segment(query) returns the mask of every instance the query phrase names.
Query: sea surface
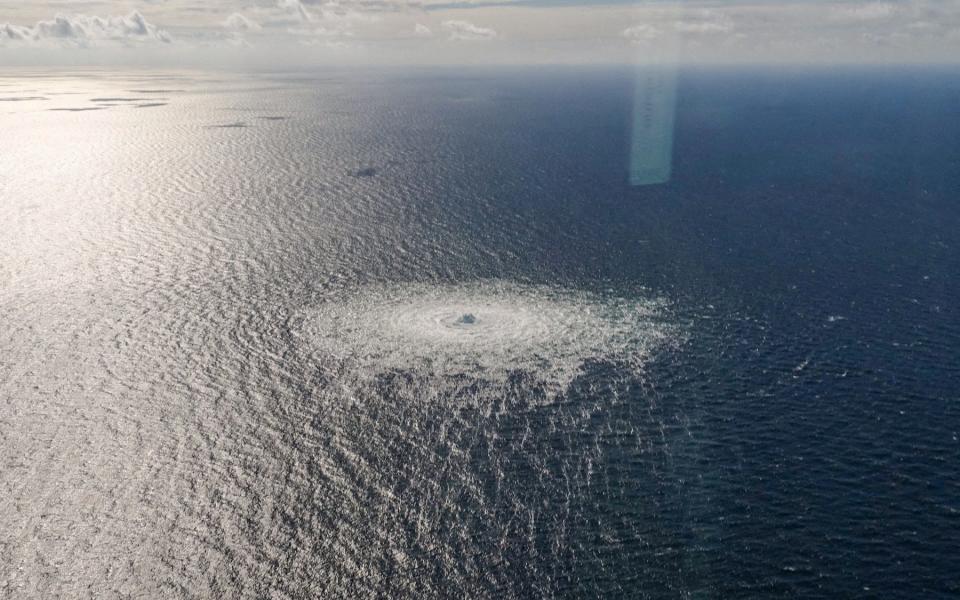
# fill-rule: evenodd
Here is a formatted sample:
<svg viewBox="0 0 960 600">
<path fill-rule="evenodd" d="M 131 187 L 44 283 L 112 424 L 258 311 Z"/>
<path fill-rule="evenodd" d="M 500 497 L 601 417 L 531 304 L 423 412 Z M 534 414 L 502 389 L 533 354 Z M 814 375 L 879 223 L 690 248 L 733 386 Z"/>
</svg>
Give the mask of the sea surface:
<svg viewBox="0 0 960 600">
<path fill-rule="evenodd" d="M 960 71 L 916 67 L 813 70 L 682 69 L 675 77 L 671 174 L 665 184 L 629 185 L 636 73 L 626 69 L 473 69 L 244 74 L 143 71 L 7 71 L 0 76 L 0 598 L 949 598 L 960 589 Z"/>
</svg>

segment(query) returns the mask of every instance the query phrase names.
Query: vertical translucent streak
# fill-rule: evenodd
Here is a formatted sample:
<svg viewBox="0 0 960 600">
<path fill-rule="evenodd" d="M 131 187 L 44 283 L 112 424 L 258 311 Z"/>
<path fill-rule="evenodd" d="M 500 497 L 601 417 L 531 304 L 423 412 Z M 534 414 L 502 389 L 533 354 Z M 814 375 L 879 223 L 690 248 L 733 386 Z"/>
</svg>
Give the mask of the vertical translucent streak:
<svg viewBox="0 0 960 600">
<path fill-rule="evenodd" d="M 677 53 L 676 34 L 672 30 L 657 34 L 637 57 L 634 94 L 629 174 L 630 184 L 636 186 L 666 183 L 671 177 L 676 90 Z"/>
<path fill-rule="evenodd" d="M 637 72 L 635 84 L 629 174 L 630 184 L 636 186 L 666 183 L 671 177 L 676 86 L 676 65 L 656 65 Z"/>
</svg>

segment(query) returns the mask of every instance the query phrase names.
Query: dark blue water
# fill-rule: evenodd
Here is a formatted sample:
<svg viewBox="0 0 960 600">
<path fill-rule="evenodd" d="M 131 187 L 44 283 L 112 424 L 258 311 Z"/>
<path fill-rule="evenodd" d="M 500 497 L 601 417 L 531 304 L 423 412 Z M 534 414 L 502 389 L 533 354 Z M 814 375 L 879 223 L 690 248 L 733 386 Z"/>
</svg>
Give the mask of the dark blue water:
<svg viewBox="0 0 960 600">
<path fill-rule="evenodd" d="M 663 185 L 627 185 L 634 80 L 628 71 L 567 69 L 339 74 L 241 79 L 202 77 L 19 79 L 9 85 L 37 97 L 60 85 L 100 98 L 153 90 L 149 110 L 115 104 L 87 113 L 77 95 L 50 111 L 41 101 L 20 102 L 0 118 L 12 142 L 0 163 L 0 213 L 10 224 L 0 243 L 0 466 L 0 595 L 7 597 L 500 597 L 507 598 L 952 597 L 960 594 L 960 175 L 960 73 L 942 68 L 816 70 L 682 70 L 678 77 L 672 179 Z M 662 343 L 622 342 L 609 297 L 655 307 L 637 326 L 662 334 Z M 331 315 L 358 317 L 349 333 L 333 328 Z M 464 366 L 472 339 L 484 352 Z M 340 348 L 362 355 L 353 363 L 336 357 Z"/>
<path fill-rule="evenodd" d="M 676 403 L 697 421 L 691 436 L 699 459 L 680 468 L 689 569 L 698 589 L 726 596 L 949 596 L 960 591 L 951 564 L 960 551 L 958 503 L 958 397 L 960 370 L 959 294 L 960 90 L 955 72 L 787 74 L 687 73 L 680 82 L 674 182 L 658 190 L 638 190 L 596 205 L 610 220 L 602 238 L 617 262 L 593 267 L 614 279 L 626 272 L 685 297 L 712 304 L 681 361 L 656 378 L 665 405 Z M 631 246 L 631 236 L 651 240 L 643 247 Z"/>
<path fill-rule="evenodd" d="M 954 71 L 889 72 L 878 70 L 821 72 L 684 72 L 679 80 L 673 180 L 668 185 L 629 189 L 622 186 L 623 94 L 616 84 L 584 77 L 579 83 L 563 80 L 563 94 L 541 89 L 508 114 L 505 129 L 519 132 L 515 140 L 497 130 L 484 139 L 505 153 L 530 152 L 541 159 L 521 162 L 521 175 L 501 176 L 490 194 L 502 200 L 497 209 L 524 211 L 544 232 L 543 254 L 530 259 L 568 276 L 642 282 L 691 307 L 692 338 L 679 354 L 657 364 L 652 376 L 660 407 L 690 419 L 689 438 L 671 440 L 689 454 L 669 463 L 672 485 L 660 498 L 644 498 L 671 531 L 666 553 L 682 572 L 683 588 L 693 595 L 728 597 L 951 596 L 960 592 L 954 563 L 960 554 L 960 307 L 960 79 Z M 609 557 L 620 579 L 643 573 L 638 561 Z M 640 501 L 620 498 L 605 507 L 617 511 Z M 629 481 L 629 461 L 609 468 Z M 641 575 L 637 589 L 658 592 Z"/>
</svg>

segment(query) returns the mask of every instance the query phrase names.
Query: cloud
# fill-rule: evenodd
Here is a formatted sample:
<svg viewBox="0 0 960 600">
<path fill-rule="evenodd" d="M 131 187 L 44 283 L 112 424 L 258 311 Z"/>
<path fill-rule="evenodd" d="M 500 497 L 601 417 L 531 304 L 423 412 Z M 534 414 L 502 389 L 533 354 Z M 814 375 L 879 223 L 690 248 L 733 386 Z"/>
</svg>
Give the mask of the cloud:
<svg viewBox="0 0 960 600">
<path fill-rule="evenodd" d="M 733 31 L 735 27 L 732 18 L 726 14 L 720 12 L 708 10 L 705 10 L 688 18 L 686 18 L 676 21 L 673 25 L 674 29 L 679 33 L 686 34 L 720 34 L 729 33 Z"/>
<path fill-rule="evenodd" d="M 414 29 L 414 35 L 418 37 L 428 38 L 433 36 L 433 33 L 431 29 L 425 25 L 417 23 Z"/>
<path fill-rule="evenodd" d="M 831 11 L 831 15 L 835 20 L 848 21 L 877 21 L 890 19 L 896 15 L 897 11 L 897 7 L 890 3 L 886 2 L 871 2 L 869 3 L 860 4 L 849 6 L 835 6 Z"/>
<path fill-rule="evenodd" d="M 647 24 L 638 24 L 622 31 L 621 35 L 632 42 L 637 43 L 653 40 L 661 36 L 663 32 L 657 27 Z"/>
<path fill-rule="evenodd" d="M 289 16 L 300 22 L 313 22 L 313 16 L 307 9 L 305 5 L 299 0 L 277 0 L 277 7 L 281 9 Z"/>
<path fill-rule="evenodd" d="M 283 39 L 310 44 L 310 38 L 326 38 L 325 46 L 333 47 L 333 42 L 328 41 L 333 38 L 352 38 L 356 36 L 358 27 L 368 25 L 380 19 L 377 14 L 354 9 L 354 3 L 341 3 L 335 0 L 327 0 L 321 4 L 312 2 L 303 2 L 299 0 L 279 0 L 272 9 L 261 10 L 258 14 L 264 17 L 262 22 L 265 35 L 273 34 L 275 39 Z M 308 10 L 307 4 L 317 5 Z"/>
<path fill-rule="evenodd" d="M 298 0 L 304 5 L 312 7 L 322 7 L 341 6 L 364 12 L 375 13 L 392 12 L 399 13 L 422 12 L 432 0 Z"/>
<path fill-rule="evenodd" d="M 624 60 L 658 61 L 662 46 L 683 48 L 683 60 L 714 62 L 838 62 L 960 62 L 960 0 L 649 0 L 283 0 L 40 0 L 0 1 L 0 47 L 61 47 L 67 52 L 78 47 L 121 48 L 142 47 L 144 60 L 177 64 L 187 59 L 178 49 L 256 42 L 264 64 L 313 63 L 316 57 L 299 49 L 301 43 L 329 44 L 350 40 L 357 61 L 418 62 L 618 62 Z M 89 6 L 142 5 L 143 15 L 100 17 L 70 14 L 70 10 L 103 15 L 105 11 Z M 19 61 L 60 61 L 52 54 L 7 52 L 4 57 Z M 233 62 L 229 53 L 198 53 L 197 63 Z M 412 40 L 454 40 L 441 55 L 432 43 L 408 43 Z M 177 46 L 167 45 L 172 33 Z M 67 15 L 50 18 L 59 11 Z"/>
<path fill-rule="evenodd" d="M 25 42 L 30 41 L 33 37 L 33 31 L 31 28 L 19 26 L 7 23 L 0 24 L 0 46 L 5 42 Z"/>
<path fill-rule="evenodd" d="M 124 45 L 151 43 L 168 43 L 173 40 L 167 32 L 150 23 L 137 11 L 125 16 L 110 16 L 106 17 L 79 15 L 68 16 L 58 15 L 52 19 L 39 21 L 32 27 L 26 27 L 9 24 L 0 24 L 0 45 L 24 44 L 64 46 L 91 46 L 107 44 Z"/>
<path fill-rule="evenodd" d="M 239 13 L 233 13 L 223 22 L 223 26 L 228 29 L 239 32 L 247 32 L 258 31 L 262 29 L 259 23 Z"/>
<path fill-rule="evenodd" d="M 460 20 L 447 20 L 442 23 L 442 27 L 448 32 L 450 40 L 461 40 L 465 41 L 488 40 L 493 39 L 498 37 L 498 33 L 492 29 L 478 26 L 466 21 Z"/>
</svg>

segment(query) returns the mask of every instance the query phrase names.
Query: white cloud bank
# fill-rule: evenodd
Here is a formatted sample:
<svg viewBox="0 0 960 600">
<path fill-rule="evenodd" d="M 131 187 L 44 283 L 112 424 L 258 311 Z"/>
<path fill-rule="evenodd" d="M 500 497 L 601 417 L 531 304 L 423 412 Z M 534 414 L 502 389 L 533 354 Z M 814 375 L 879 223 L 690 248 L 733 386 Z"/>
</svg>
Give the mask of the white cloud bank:
<svg viewBox="0 0 960 600">
<path fill-rule="evenodd" d="M 125 16 L 109 16 L 105 17 L 81 15 L 66 16 L 57 14 L 53 19 L 39 21 L 33 26 L 20 26 L 8 23 L 0 24 L 0 45 L 81 46 L 92 46 L 108 44 L 123 45 L 154 43 L 168 43 L 172 41 L 171 36 L 165 31 L 148 22 L 139 12 L 135 11 Z"/>
<path fill-rule="evenodd" d="M 88 14 L 112 3 L 108 0 L 0 0 L 0 46 L 5 46 L 4 63 L 58 61 L 57 52 L 71 63 L 70 48 L 87 47 L 99 49 L 84 55 L 88 60 L 113 59 L 135 63 L 144 56 L 155 62 L 213 64 L 303 65 L 353 62 L 378 64 L 541 63 L 600 63 L 656 61 L 667 54 L 689 62 L 764 63 L 908 62 L 960 63 L 960 0 L 663 0 L 629 3 L 613 0 L 597 3 L 590 0 L 419 0 L 137 0 L 143 13 L 109 17 L 52 15 L 68 6 L 85 6 Z M 247 46 L 256 43 L 256 52 L 214 50 L 222 46 Z"/>
<path fill-rule="evenodd" d="M 498 38 L 498 32 L 489 28 L 481 27 L 467 21 L 459 20 L 447 20 L 442 23 L 442 28 L 448 32 L 450 40 L 459 41 L 465 41 L 488 40 Z"/>
<path fill-rule="evenodd" d="M 262 28 L 259 23 L 247 17 L 240 13 L 233 13 L 224 21 L 223 26 L 227 29 L 238 32 L 251 32 L 260 31 Z"/>
<path fill-rule="evenodd" d="M 646 23 L 642 23 L 628 28 L 622 31 L 622 36 L 635 43 L 655 40 L 661 36 L 663 32 L 660 28 Z"/>
<path fill-rule="evenodd" d="M 666 3 L 638 5 L 628 26 L 619 29 L 620 35 L 637 48 L 638 56 L 645 56 L 668 40 L 677 40 L 679 59 L 701 62 L 744 62 L 749 63 L 782 62 L 809 63 L 957 62 L 960 57 L 960 0 L 900 0 L 896 2 L 877 0 L 830 0 L 822 2 L 731 0 L 725 3 L 676 4 Z"/>
</svg>

